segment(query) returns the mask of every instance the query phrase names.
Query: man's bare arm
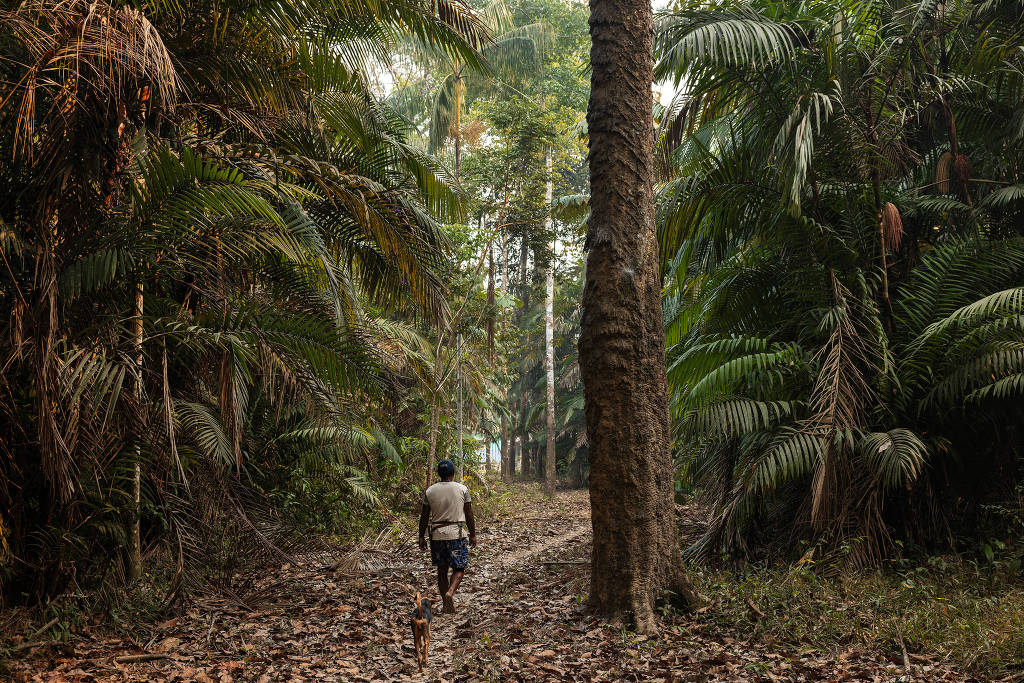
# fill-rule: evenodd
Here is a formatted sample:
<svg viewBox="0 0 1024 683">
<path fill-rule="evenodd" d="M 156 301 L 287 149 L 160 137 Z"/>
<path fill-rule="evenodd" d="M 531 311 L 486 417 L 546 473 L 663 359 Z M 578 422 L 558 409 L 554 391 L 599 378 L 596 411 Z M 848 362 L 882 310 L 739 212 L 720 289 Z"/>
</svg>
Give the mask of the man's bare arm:
<svg viewBox="0 0 1024 683">
<path fill-rule="evenodd" d="M 471 503 L 467 501 L 464 505 L 464 512 L 465 514 L 467 527 L 469 531 L 469 540 L 471 545 L 475 547 L 477 543 L 476 538 L 475 520 Z"/>
<path fill-rule="evenodd" d="M 425 537 L 427 532 L 430 514 L 430 507 L 425 502 L 421 506 L 421 513 L 419 523 L 419 531 L 418 536 L 420 548 L 424 549 L 426 545 Z"/>
</svg>

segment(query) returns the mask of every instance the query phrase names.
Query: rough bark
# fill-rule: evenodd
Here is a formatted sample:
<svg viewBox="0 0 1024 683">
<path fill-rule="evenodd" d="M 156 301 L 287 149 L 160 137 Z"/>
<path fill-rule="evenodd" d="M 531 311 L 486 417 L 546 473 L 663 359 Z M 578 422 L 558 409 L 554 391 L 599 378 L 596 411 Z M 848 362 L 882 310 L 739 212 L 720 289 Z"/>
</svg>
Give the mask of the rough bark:
<svg viewBox="0 0 1024 683">
<path fill-rule="evenodd" d="M 656 630 L 654 603 L 669 590 L 691 606 L 697 600 L 682 569 L 675 523 L 663 325 L 654 216 L 653 175 L 652 69 L 651 48 L 653 21 L 650 0 L 591 0 L 592 84 L 587 118 L 590 144 L 591 214 L 588 226 L 586 275 L 579 346 L 590 454 L 590 491 L 594 540 L 589 607 L 595 614 L 615 620 L 625 620 L 642 633 Z"/>
<path fill-rule="evenodd" d="M 553 497 L 555 492 L 556 478 L 555 422 L 554 415 L 555 408 L 554 397 L 553 303 L 554 285 L 554 250 L 553 221 L 551 211 L 551 204 L 553 197 L 552 158 L 549 149 L 546 156 L 547 183 L 546 188 L 546 200 L 548 207 L 548 214 L 546 220 L 546 230 L 548 234 L 549 244 L 545 274 L 545 358 L 544 363 L 546 379 L 546 407 L 545 411 L 546 425 L 545 491 L 548 497 Z"/>
</svg>

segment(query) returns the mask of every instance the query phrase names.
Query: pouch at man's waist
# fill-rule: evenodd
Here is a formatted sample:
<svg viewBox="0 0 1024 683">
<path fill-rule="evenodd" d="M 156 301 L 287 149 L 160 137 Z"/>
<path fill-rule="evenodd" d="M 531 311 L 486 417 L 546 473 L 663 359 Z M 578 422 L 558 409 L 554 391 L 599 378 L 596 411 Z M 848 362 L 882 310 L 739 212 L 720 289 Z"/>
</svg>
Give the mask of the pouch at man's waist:
<svg viewBox="0 0 1024 683">
<path fill-rule="evenodd" d="M 464 533 L 465 521 L 430 521 L 429 536 L 432 540 L 453 540 L 464 537 Z M 453 532 L 457 535 L 452 536 Z"/>
</svg>

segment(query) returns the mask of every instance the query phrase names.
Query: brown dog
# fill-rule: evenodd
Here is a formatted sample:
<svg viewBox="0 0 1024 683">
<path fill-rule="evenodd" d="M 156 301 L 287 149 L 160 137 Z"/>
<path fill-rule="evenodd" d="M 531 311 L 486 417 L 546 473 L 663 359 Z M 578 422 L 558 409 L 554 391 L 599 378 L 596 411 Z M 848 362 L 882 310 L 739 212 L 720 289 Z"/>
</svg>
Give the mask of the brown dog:
<svg viewBox="0 0 1024 683">
<path fill-rule="evenodd" d="M 415 606 L 412 617 L 412 628 L 419 669 L 421 673 L 428 660 L 428 651 L 430 639 L 430 623 L 432 616 L 430 601 L 424 598 L 417 591 L 415 601 Z"/>
</svg>

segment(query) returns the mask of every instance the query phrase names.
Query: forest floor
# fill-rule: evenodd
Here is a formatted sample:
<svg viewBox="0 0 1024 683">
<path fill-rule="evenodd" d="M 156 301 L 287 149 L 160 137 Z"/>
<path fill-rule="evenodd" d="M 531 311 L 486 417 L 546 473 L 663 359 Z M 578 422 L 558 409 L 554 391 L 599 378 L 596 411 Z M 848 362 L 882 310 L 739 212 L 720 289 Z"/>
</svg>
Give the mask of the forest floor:
<svg viewBox="0 0 1024 683">
<path fill-rule="evenodd" d="M 428 554 L 419 552 L 412 538 L 365 550 L 360 570 L 326 570 L 323 560 L 283 564 L 265 577 L 264 602 L 246 605 L 221 599 L 199 601 L 174 618 L 148 626 L 148 639 L 112 635 L 109 629 L 82 632 L 62 647 L 25 650 L 9 671 L 17 681 L 303 681 L 326 680 L 367 681 L 972 681 L 946 664 L 921 657 L 893 656 L 857 645 L 836 651 L 790 646 L 755 636 L 745 639 L 706 617 L 714 602 L 695 615 L 666 614 L 658 637 L 643 637 L 595 621 L 584 612 L 591 531 L 587 491 L 561 492 L 550 502 L 528 487 L 515 487 L 503 513 L 482 521 L 455 615 L 441 615 Z M 418 589 L 436 601 L 428 668 L 418 674 L 410 632 L 411 597 Z"/>
</svg>

